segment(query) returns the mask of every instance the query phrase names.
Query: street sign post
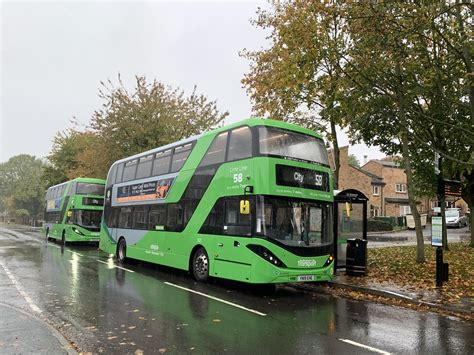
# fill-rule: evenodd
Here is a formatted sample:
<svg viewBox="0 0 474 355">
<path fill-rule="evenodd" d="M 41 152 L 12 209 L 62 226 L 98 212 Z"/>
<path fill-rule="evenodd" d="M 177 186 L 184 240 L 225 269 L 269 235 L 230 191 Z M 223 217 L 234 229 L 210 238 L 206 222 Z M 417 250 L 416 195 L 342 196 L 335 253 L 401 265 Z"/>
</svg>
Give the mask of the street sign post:
<svg viewBox="0 0 474 355">
<path fill-rule="evenodd" d="M 435 175 L 439 175 L 440 173 L 439 164 L 440 156 L 438 152 L 435 152 L 434 155 L 434 167 Z"/>
<path fill-rule="evenodd" d="M 442 245 L 442 217 L 437 217 L 433 216 L 432 219 L 431 243 L 432 246 L 441 247 Z"/>
<path fill-rule="evenodd" d="M 432 219 L 431 244 L 431 245 L 436 247 L 436 286 L 441 287 L 444 281 L 448 281 L 448 264 L 443 262 L 442 234 L 442 217 L 437 216 L 433 216 Z"/>
</svg>

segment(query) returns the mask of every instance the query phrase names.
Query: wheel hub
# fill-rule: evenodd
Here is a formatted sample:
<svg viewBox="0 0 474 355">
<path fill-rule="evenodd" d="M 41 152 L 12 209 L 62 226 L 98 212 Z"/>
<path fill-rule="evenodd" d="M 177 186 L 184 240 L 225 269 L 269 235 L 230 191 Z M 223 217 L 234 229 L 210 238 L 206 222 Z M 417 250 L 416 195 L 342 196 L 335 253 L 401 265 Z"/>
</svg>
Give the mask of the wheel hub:
<svg viewBox="0 0 474 355">
<path fill-rule="evenodd" d="M 203 276 L 207 275 L 208 269 L 208 261 L 206 256 L 202 254 L 200 254 L 196 259 L 195 265 L 197 273 L 201 276 Z"/>
</svg>

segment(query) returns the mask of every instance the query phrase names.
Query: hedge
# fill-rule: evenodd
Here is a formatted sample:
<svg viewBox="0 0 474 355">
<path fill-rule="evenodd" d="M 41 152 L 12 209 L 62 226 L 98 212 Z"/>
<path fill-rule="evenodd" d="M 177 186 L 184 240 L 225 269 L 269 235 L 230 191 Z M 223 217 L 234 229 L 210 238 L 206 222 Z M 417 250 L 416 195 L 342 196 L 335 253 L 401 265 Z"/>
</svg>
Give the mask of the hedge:
<svg viewBox="0 0 474 355">
<path fill-rule="evenodd" d="M 392 224 L 378 218 L 374 218 L 376 219 L 368 219 L 367 224 L 368 233 L 369 232 L 386 231 L 390 231 L 394 230 Z M 387 217 L 390 218 L 392 217 Z"/>
</svg>

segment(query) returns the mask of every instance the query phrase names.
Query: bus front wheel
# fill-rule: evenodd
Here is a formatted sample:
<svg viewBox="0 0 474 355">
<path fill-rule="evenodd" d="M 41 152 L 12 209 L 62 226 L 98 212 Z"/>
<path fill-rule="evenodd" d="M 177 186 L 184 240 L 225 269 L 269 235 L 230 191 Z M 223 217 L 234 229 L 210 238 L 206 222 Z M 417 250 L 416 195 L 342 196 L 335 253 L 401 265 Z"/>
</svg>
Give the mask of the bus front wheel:
<svg viewBox="0 0 474 355">
<path fill-rule="evenodd" d="M 200 248 L 196 250 L 193 257 L 192 268 L 193 275 L 196 280 L 200 282 L 204 282 L 208 280 L 209 276 L 209 260 L 208 255 L 204 248 L 200 247 Z"/>
<path fill-rule="evenodd" d="M 123 263 L 125 261 L 126 257 L 126 242 L 124 238 L 121 238 L 119 241 L 117 248 L 117 259 L 119 263 Z"/>
</svg>

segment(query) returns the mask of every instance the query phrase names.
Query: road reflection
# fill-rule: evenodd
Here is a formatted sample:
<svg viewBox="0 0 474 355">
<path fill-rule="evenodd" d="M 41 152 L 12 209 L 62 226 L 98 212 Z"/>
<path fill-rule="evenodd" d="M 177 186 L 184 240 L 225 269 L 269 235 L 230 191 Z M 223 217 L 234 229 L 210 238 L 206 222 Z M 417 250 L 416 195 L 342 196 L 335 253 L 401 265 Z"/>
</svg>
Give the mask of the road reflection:
<svg viewBox="0 0 474 355">
<path fill-rule="evenodd" d="M 344 338 L 393 352 L 430 352 L 459 353 L 472 348 L 472 325 L 456 322 L 441 316 L 371 303 L 351 301 L 330 296 L 306 293 L 287 287 L 255 286 L 215 279 L 210 284 L 197 284 L 184 272 L 145 263 L 131 262 L 119 268 L 114 259 L 98 251 L 95 246 L 62 245 L 52 242 L 35 243 L 14 240 L 15 247 L 8 247 L 8 240 L 0 238 L 0 254 L 31 294 L 53 324 L 71 340 L 79 344 L 82 350 L 96 352 L 133 353 L 138 349 L 155 352 L 160 349 L 178 352 L 228 352 L 329 353 L 366 352 L 338 340 Z M 211 299 L 170 285 L 165 282 L 181 286 L 217 298 Z M 227 301 L 266 314 L 262 316 L 220 301 Z"/>
</svg>

